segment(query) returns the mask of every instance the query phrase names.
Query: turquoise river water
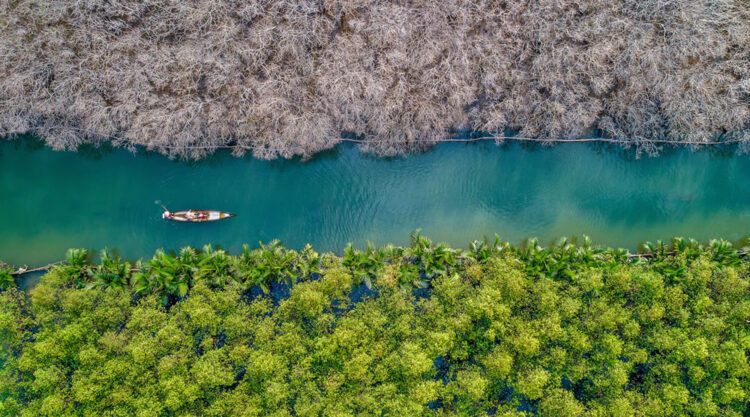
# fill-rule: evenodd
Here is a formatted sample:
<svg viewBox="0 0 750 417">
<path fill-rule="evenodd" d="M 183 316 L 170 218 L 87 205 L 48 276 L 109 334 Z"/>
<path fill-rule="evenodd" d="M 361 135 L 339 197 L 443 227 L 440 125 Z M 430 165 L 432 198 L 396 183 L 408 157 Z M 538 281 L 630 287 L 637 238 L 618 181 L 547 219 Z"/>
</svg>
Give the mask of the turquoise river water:
<svg viewBox="0 0 750 417">
<path fill-rule="evenodd" d="M 466 247 L 471 240 L 496 234 L 514 244 L 535 236 L 546 244 L 561 236 L 589 235 L 596 244 L 635 249 L 639 243 L 678 236 L 692 237 L 704 241 L 716 236 L 735 241 L 750 234 L 750 155 L 736 155 L 733 149 L 667 149 L 657 158 L 635 158 L 634 152 L 594 145 L 568 144 L 551 147 L 483 144 L 445 144 L 423 154 L 401 159 L 379 159 L 359 152 L 354 146 L 341 146 L 307 161 L 237 159 L 222 151 L 200 162 L 172 161 L 156 154 L 92 148 L 78 152 L 55 152 L 25 140 L 0 142 L 0 260 L 17 265 L 38 265 L 62 259 L 67 248 L 116 248 L 126 258 L 150 257 L 156 248 L 174 249 L 211 243 L 236 252 L 243 244 L 280 238 L 287 247 L 299 248 L 309 241 L 319 250 L 341 252 L 349 241 L 361 247 L 365 242 L 405 244 L 411 231 L 420 227 L 426 237 L 458 247 Z M 184 224 L 163 220 L 157 200 L 173 210 L 192 208 L 220 209 L 237 213 L 238 217 L 208 224 Z"/>
</svg>

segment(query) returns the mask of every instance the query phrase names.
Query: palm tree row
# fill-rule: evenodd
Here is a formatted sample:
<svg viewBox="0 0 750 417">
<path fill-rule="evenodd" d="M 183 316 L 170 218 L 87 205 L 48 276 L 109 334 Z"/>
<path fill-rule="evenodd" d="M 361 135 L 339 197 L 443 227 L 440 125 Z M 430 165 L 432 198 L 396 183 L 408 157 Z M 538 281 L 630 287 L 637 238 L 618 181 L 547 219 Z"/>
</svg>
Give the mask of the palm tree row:
<svg viewBox="0 0 750 417">
<path fill-rule="evenodd" d="M 69 279 L 70 285 L 87 288 L 98 287 L 110 290 L 130 289 L 136 297 L 151 294 L 159 294 L 166 305 L 186 296 L 195 282 L 202 281 L 214 288 L 219 288 L 231 282 L 238 282 L 249 287 L 258 286 L 267 293 L 272 282 L 285 282 L 291 284 L 299 280 L 314 279 L 320 273 L 321 256 L 308 245 L 300 252 L 284 248 L 277 239 L 266 244 L 260 242 L 260 248 L 251 250 L 246 244 L 239 256 L 231 256 L 226 251 L 206 245 L 200 250 L 185 246 L 178 254 L 171 255 L 160 249 L 146 262 L 139 260 L 133 263 L 123 260 L 106 249 L 101 251 L 99 265 L 90 264 L 87 251 L 80 249 L 68 250 L 65 263 L 59 268 Z"/>
<path fill-rule="evenodd" d="M 350 243 L 341 258 L 331 253 L 319 254 L 309 244 L 299 251 L 284 248 L 279 240 L 259 244 L 259 248 L 251 249 L 246 244 L 239 255 L 233 256 L 208 244 L 200 250 L 185 246 L 178 254 L 171 255 L 160 249 L 147 261 L 128 262 L 106 248 L 100 252 L 98 265 L 92 263 L 90 254 L 85 249 L 69 249 L 64 264 L 53 267 L 65 276 L 67 284 L 80 288 L 100 287 L 109 290 L 129 289 L 136 297 L 158 293 L 166 305 L 186 296 L 196 281 L 203 281 L 215 289 L 232 282 L 250 287 L 258 287 L 267 294 L 273 282 L 292 284 L 296 282 L 316 279 L 329 267 L 344 266 L 367 288 L 372 288 L 372 280 L 388 266 L 402 289 L 429 288 L 431 280 L 437 276 L 452 275 L 472 265 L 482 265 L 497 257 L 512 257 L 523 263 L 528 274 L 558 279 L 575 279 L 576 272 L 592 266 L 608 270 L 624 263 L 646 263 L 668 276 L 679 277 L 685 270 L 685 261 L 705 255 L 725 266 L 743 262 L 748 249 L 736 250 L 731 243 L 723 240 L 712 240 L 705 246 L 692 239 L 674 238 L 669 244 L 661 241 L 644 243 L 641 253 L 632 254 L 626 250 L 594 247 L 585 235 L 581 246 L 565 238 L 548 247 L 542 247 L 536 239 L 530 239 L 518 248 L 498 239 L 471 242 L 467 251 L 452 249 L 443 244 L 435 244 L 417 230 L 411 234 L 411 245 L 407 247 L 388 245 L 377 248 L 368 242 L 364 250 L 357 249 Z M 0 263 L 0 290 L 14 285 L 11 268 Z"/>
</svg>

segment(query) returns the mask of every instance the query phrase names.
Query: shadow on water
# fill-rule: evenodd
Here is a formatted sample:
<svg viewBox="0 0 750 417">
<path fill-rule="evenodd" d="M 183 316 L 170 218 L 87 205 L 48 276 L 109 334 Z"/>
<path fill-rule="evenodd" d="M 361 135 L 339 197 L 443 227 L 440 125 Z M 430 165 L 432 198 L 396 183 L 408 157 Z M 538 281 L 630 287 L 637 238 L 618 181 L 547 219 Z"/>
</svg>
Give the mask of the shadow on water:
<svg viewBox="0 0 750 417">
<path fill-rule="evenodd" d="M 196 168 L 201 167 L 218 167 L 223 165 L 225 163 L 237 159 L 231 155 L 231 151 L 227 149 L 217 149 L 216 151 L 200 159 L 188 159 L 176 158 L 171 161 L 177 164 L 183 164 L 187 166 Z M 158 155 L 158 152 L 153 154 Z"/>
<path fill-rule="evenodd" d="M 636 161 L 639 157 L 636 150 L 633 146 L 626 147 L 610 143 L 598 142 L 600 143 L 590 143 L 586 145 L 597 155 L 604 156 L 611 156 L 613 155 L 625 161 Z"/>
<path fill-rule="evenodd" d="M 737 144 L 727 144 L 729 145 L 701 148 L 695 152 L 699 151 L 708 153 L 712 158 L 723 159 L 731 159 L 735 157 L 740 154 L 740 146 Z"/>
<path fill-rule="evenodd" d="M 273 300 L 274 306 L 278 306 L 281 301 L 286 299 L 290 297 L 291 293 L 292 284 L 287 283 L 283 282 L 275 282 L 271 284 L 270 293 Z"/>
<path fill-rule="evenodd" d="M 324 150 L 309 157 L 296 156 L 290 159 L 279 158 L 272 160 L 263 160 L 262 162 L 277 172 L 281 172 L 293 167 L 323 163 L 327 161 L 333 161 L 341 157 L 341 148 L 350 144 L 342 144 L 329 149 Z M 246 155 L 244 160 L 249 161 L 257 161 L 259 160 Z"/>
<path fill-rule="evenodd" d="M 16 280 L 19 289 L 23 291 L 28 291 L 34 288 L 40 283 L 41 279 L 46 273 L 45 271 L 39 271 L 35 272 L 26 274 L 21 277 L 17 277 Z"/>
<path fill-rule="evenodd" d="M 46 148 L 46 143 L 38 137 L 32 135 L 26 134 L 21 135 L 17 135 L 4 138 L 0 139 L 4 141 L 9 141 L 12 145 L 12 149 L 17 151 L 21 150 L 26 151 L 34 151 L 44 149 Z M 2 152 L 1 148 L 0 152 Z"/>
<path fill-rule="evenodd" d="M 363 283 L 353 288 L 350 293 L 350 298 L 352 302 L 356 304 L 360 302 L 371 298 L 374 299 L 378 297 L 378 292 L 376 288 L 370 288 Z"/>
<path fill-rule="evenodd" d="M 110 155 L 119 149 L 114 147 L 108 142 L 104 142 L 97 144 L 85 144 L 81 145 L 77 148 L 77 152 L 84 158 L 90 160 L 100 160 L 104 157 Z"/>
</svg>

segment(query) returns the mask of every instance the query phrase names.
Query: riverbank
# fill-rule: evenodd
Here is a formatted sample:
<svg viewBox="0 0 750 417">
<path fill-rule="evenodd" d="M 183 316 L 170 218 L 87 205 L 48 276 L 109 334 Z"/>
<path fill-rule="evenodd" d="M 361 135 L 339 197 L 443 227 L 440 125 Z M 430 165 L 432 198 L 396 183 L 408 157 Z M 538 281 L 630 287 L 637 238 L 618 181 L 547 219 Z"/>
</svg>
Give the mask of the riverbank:
<svg viewBox="0 0 750 417">
<path fill-rule="evenodd" d="M 686 242 L 696 247 L 712 247 L 720 244 L 736 254 L 740 258 L 745 258 L 750 251 L 750 236 L 735 242 L 713 239 L 708 244 L 704 245 L 693 239 L 675 238 L 668 243 L 659 241 L 655 243 L 647 242 L 641 245 L 638 252 L 632 253 L 625 249 L 618 249 L 617 253 L 630 261 L 649 260 L 660 257 L 677 255 Z M 66 259 L 44 265 L 32 267 L 25 265 L 21 267 L 16 267 L 0 261 L 0 287 L 5 288 L 12 287 L 11 278 L 23 279 L 28 275 L 37 275 L 45 273 L 59 266 L 70 263 L 71 255 L 78 253 L 84 253 L 79 257 L 87 263 L 94 261 L 94 253 L 85 249 L 77 249 L 67 253 Z M 118 250 L 103 249 L 98 259 L 102 261 L 106 260 L 113 256 L 121 260 Z M 141 260 L 135 262 L 127 262 L 130 273 L 147 271 L 150 268 L 141 269 L 130 266 L 139 264 Z M 520 247 L 531 245 L 539 248 L 537 239 L 526 239 Z M 485 238 L 485 242 L 475 241 L 468 246 L 472 249 L 478 245 L 487 245 L 489 241 Z M 557 242 L 569 242 L 575 246 L 577 239 L 560 238 Z M 353 244 L 347 247 L 347 252 L 357 253 Z M 268 244 L 272 246 L 281 245 L 281 241 L 275 240 Z M 465 257 L 466 251 L 458 250 L 459 257 Z M 499 237 L 495 236 L 495 243 L 496 248 L 500 244 Z M 266 250 L 266 245 L 260 242 L 260 250 Z M 611 247 L 607 249 L 597 248 L 602 252 L 612 251 Z M 584 235 L 584 242 L 591 242 L 588 237 Z M 372 250 L 371 243 L 367 243 L 368 251 Z M 501 247 L 510 247 L 510 243 L 506 243 Z M 243 245 L 243 253 L 249 246 Z M 203 249 L 210 248 L 210 244 Z M 292 249 L 290 253 L 297 253 Z M 223 248 L 217 250 L 224 252 Z M 740 249 L 729 249 L 734 247 Z M 26 288 L 32 287 L 22 285 Z"/>
<path fill-rule="evenodd" d="M 747 145 L 750 141 L 746 139 L 749 133 L 736 133 L 719 135 L 703 140 L 660 139 L 656 138 L 642 139 L 635 141 L 622 138 L 595 136 L 585 136 L 573 138 L 553 138 L 517 136 L 511 133 L 499 133 L 495 134 L 465 131 L 463 135 L 433 139 L 415 140 L 410 144 L 423 152 L 431 147 L 443 144 L 490 142 L 500 146 L 506 142 L 549 146 L 568 144 L 580 144 L 617 145 L 625 149 L 635 149 L 637 155 L 658 156 L 663 148 L 688 147 L 694 150 L 703 147 L 729 147 L 735 145 L 740 145 L 737 149 L 737 154 L 745 154 Z M 256 145 L 231 141 L 212 145 L 167 145 L 156 148 L 148 145 L 113 143 L 117 147 L 124 148 L 133 153 L 157 151 L 167 155 L 172 159 L 181 154 L 182 159 L 198 159 L 212 155 L 217 151 L 228 150 L 235 156 L 242 157 L 248 152 L 253 152 L 263 145 Z M 337 139 L 332 139 L 330 145 L 324 150 L 330 150 L 341 144 L 356 144 L 361 151 L 368 151 L 372 144 L 368 139 L 347 137 L 342 136 Z M 94 146 L 112 147 L 113 142 L 84 143 L 81 147 Z M 8 136 L 5 140 L 14 140 L 18 137 L 30 138 L 28 133 Z M 380 156 L 407 156 L 407 148 L 402 151 Z M 302 156 L 306 159 L 313 155 L 305 153 L 300 155 L 293 155 L 286 159 Z M 190 158 L 183 153 L 199 153 L 200 157 Z M 61 150 L 78 151 L 78 145 L 74 148 L 64 148 Z M 595 129 L 586 129 L 590 132 L 595 132 Z M 62 149 L 53 147 L 56 151 Z"/>
<path fill-rule="evenodd" d="M 127 414 L 259 415 L 282 412 L 291 415 L 484 415 L 573 417 L 585 414 L 740 416 L 747 412 L 750 378 L 746 355 L 749 334 L 747 305 L 750 300 L 750 260 L 721 240 L 703 246 L 688 240 L 675 240 L 671 246 L 653 245 L 648 258 L 629 256 L 623 251 L 594 248 L 587 240 L 580 246 L 563 243 L 547 249 L 532 243 L 520 249 L 497 241 L 475 242 L 466 252 L 452 249 L 415 234 L 409 247 L 347 248 L 341 257 L 307 248 L 294 252 L 274 243 L 235 256 L 207 247 L 200 251 L 185 249 L 174 257 L 160 252 L 145 264 L 128 264 L 106 253 L 98 265 L 89 265 L 85 251 L 70 251 L 66 263 L 53 269 L 29 293 L 0 289 L 0 412 L 22 417 L 73 412 Z"/>
</svg>

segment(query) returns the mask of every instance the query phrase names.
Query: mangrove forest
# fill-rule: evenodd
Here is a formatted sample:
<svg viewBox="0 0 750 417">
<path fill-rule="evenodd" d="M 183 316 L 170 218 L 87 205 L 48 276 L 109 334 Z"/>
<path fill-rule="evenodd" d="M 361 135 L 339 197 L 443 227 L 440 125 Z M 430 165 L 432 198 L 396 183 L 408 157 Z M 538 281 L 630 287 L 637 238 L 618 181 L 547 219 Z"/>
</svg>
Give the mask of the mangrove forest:
<svg viewBox="0 0 750 417">
<path fill-rule="evenodd" d="M 654 140 L 699 144 L 716 141 L 750 143 L 750 3 L 746 0 L 536 0 L 430 0 L 426 1 L 324 0 L 91 0 L 69 1 L 2 0 L 0 11 L 0 136 L 33 133 L 55 149 L 76 149 L 80 144 L 108 142 L 131 149 L 138 145 L 175 156 L 199 158 L 224 145 L 260 158 L 306 156 L 334 146 L 344 138 L 357 138 L 364 150 L 387 156 L 420 149 L 462 132 L 503 132 L 509 128 L 525 137 L 547 139 L 581 137 L 592 128 L 608 137 L 655 153 Z"/>
<path fill-rule="evenodd" d="M 0 417 L 750 417 L 750 0 L 0 0 Z"/>
<path fill-rule="evenodd" d="M 746 249 L 737 249 L 724 240 L 702 244 L 687 238 L 645 245 L 640 253 L 594 247 L 586 237 L 579 245 L 564 240 L 545 248 L 532 239 L 519 247 L 489 239 L 473 242 L 467 250 L 456 250 L 413 233 L 410 246 L 347 247 L 341 255 L 319 253 L 309 246 L 295 252 L 274 241 L 233 254 L 207 246 L 199 250 L 187 247 L 174 254 L 158 250 L 150 260 L 125 261 L 108 249 L 100 252 L 97 263 L 86 250 L 70 249 L 64 262 L 53 267 L 31 291 L 18 291 L 11 267 L 0 267 L 0 416 L 389 416 L 696 416 L 747 416 L 750 412 L 750 266 Z"/>
</svg>

